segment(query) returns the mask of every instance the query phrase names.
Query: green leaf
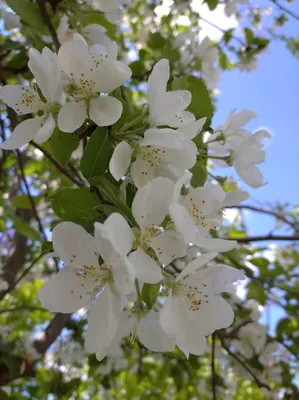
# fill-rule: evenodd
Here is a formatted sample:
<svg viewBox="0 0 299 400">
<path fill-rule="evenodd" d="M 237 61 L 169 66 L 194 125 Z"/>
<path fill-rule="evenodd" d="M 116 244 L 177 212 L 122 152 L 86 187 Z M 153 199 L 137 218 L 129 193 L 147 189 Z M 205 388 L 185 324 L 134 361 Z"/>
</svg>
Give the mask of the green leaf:
<svg viewBox="0 0 299 400">
<path fill-rule="evenodd" d="M 153 307 L 156 303 L 158 297 L 161 284 L 160 285 L 160 282 L 156 284 L 150 284 L 146 283 L 144 284 L 142 289 L 141 296 L 142 300 L 146 303 L 149 309 L 152 309 Z"/>
<path fill-rule="evenodd" d="M 5 209 L 4 213 L 13 223 L 13 228 L 20 233 L 28 238 L 33 241 L 40 241 L 41 237 L 39 233 L 27 223 L 25 222 L 12 212 L 9 210 Z"/>
<path fill-rule="evenodd" d="M 111 204 L 116 207 L 121 214 L 125 216 L 130 223 L 134 226 L 136 226 L 136 222 L 132 214 L 131 210 L 124 201 L 121 193 L 118 187 L 116 186 L 106 178 L 102 177 L 95 177 L 89 180 L 92 185 L 97 187 L 103 199 L 107 202 Z M 100 204 L 100 208 L 102 207 Z"/>
<path fill-rule="evenodd" d="M 29 195 L 21 195 L 19 196 L 15 196 L 12 202 L 12 206 L 15 208 L 27 208 L 31 209 L 32 208 L 30 200 L 28 196 Z M 41 199 L 41 196 L 32 196 L 35 205 L 37 205 Z"/>
<path fill-rule="evenodd" d="M 95 198 L 88 188 L 78 188 L 74 189 L 67 188 L 57 191 L 52 197 L 52 202 L 51 200 L 52 207 L 57 216 L 59 216 L 62 220 L 67 221 L 71 221 L 81 225 L 85 227 L 91 227 L 100 215 L 95 209 L 97 205 Z"/>
<path fill-rule="evenodd" d="M 60 131 L 58 127 L 56 127 L 52 136 L 50 142 L 51 151 L 54 157 L 60 164 L 65 165 L 70 159 L 73 152 L 78 148 L 79 142 L 79 138 L 68 133 Z"/>
<path fill-rule="evenodd" d="M 254 40 L 254 34 L 252 30 L 248 28 L 244 28 L 244 31 L 247 42 L 250 46 L 251 42 L 252 44 Z"/>
<path fill-rule="evenodd" d="M 150 34 L 147 42 L 148 46 L 153 49 L 160 49 L 164 47 L 167 43 L 167 41 L 159 32 L 155 32 Z"/>
<path fill-rule="evenodd" d="M 41 249 L 40 254 L 44 254 L 45 252 L 45 254 L 51 252 L 53 252 L 53 243 L 50 241 L 46 241 L 48 242 L 43 242 L 41 246 Z"/>
<path fill-rule="evenodd" d="M 25 0 L 7 0 L 6 2 L 8 6 L 20 16 L 21 20 L 25 22 L 28 25 L 38 30 L 40 34 L 48 35 L 49 33 L 47 28 L 44 22 L 39 6 L 35 3 Z"/>
<path fill-rule="evenodd" d="M 194 188 L 202 186 L 204 186 L 208 176 L 207 165 L 207 159 L 201 159 L 199 158 L 194 166 L 190 171 L 193 174 L 191 179 L 191 183 Z"/>
<path fill-rule="evenodd" d="M 98 127 L 93 133 L 89 140 L 80 163 L 80 168 L 82 172 L 86 179 L 89 179 L 98 176 L 102 176 L 108 168 L 110 159 L 112 152 L 112 148 L 108 133 L 107 127 Z"/>
<path fill-rule="evenodd" d="M 264 305 L 266 301 L 267 297 L 265 293 L 265 289 L 263 285 L 254 282 L 250 282 L 247 286 L 247 290 L 248 290 L 247 294 L 247 298 L 250 299 L 252 298 L 256 300 L 262 305 Z"/>
<path fill-rule="evenodd" d="M 192 101 L 188 109 L 189 111 L 193 113 L 197 120 L 203 117 L 207 117 L 207 120 L 204 126 L 204 129 L 210 126 L 212 118 L 214 114 L 215 108 L 213 104 L 211 95 L 204 81 L 200 78 L 191 75 L 183 78 L 183 81 L 185 85 L 185 89 L 190 91 L 192 95 Z"/>
<path fill-rule="evenodd" d="M 217 6 L 218 4 L 218 0 L 205 0 L 204 3 L 206 3 L 208 6 L 210 10 L 214 10 Z"/>
</svg>

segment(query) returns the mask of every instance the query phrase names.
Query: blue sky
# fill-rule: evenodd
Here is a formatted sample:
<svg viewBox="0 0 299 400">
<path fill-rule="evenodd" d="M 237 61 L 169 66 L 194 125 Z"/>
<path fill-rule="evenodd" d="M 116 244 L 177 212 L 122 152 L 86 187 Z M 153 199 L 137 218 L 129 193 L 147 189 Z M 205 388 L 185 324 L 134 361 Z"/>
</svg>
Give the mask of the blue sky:
<svg viewBox="0 0 299 400">
<path fill-rule="evenodd" d="M 298 181 L 299 159 L 298 155 L 299 143 L 299 123 L 298 119 L 299 109 L 298 95 L 299 91 L 299 62 L 281 42 L 272 42 L 268 54 L 262 54 L 259 58 L 259 64 L 257 70 L 250 72 L 241 72 L 237 70 L 223 72 L 219 88 L 221 92 L 218 99 L 217 110 L 213 123 L 215 127 L 224 122 L 228 114 L 233 108 L 241 109 L 249 108 L 257 112 L 258 117 L 248 124 L 248 128 L 253 129 L 264 127 L 269 129 L 273 137 L 266 145 L 267 157 L 265 163 L 261 165 L 261 169 L 268 184 L 261 188 L 252 190 L 241 183 L 242 187 L 251 193 L 250 203 L 261 202 L 288 202 L 294 205 L 299 203 L 299 188 Z M 266 233 L 265 228 L 269 229 L 273 220 L 269 217 L 261 217 L 260 213 L 256 217 L 252 217 L 250 226 L 252 233 Z M 289 34 L 299 34 L 299 22 L 288 23 L 284 30 Z M 299 11 L 299 4 L 292 9 Z"/>
<path fill-rule="evenodd" d="M 213 123 L 215 127 L 224 122 L 228 114 L 233 108 L 242 109 L 249 108 L 257 112 L 258 116 L 247 126 L 252 130 L 263 127 L 268 128 L 273 136 L 270 142 L 266 144 L 267 157 L 265 163 L 261 165 L 261 169 L 268 184 L 260 189 L 250 189 L 240 181 L 240 186 L 251 193 L 251 197 L 246 203 L 270 202 L 274 203 L 278 201 L 284 203 L 288 202 L 292 205 L 299 204 L 299 186 L 298 181 L 299 159 L 298 155 L 299 143 L 299 125 L 298 121 L 299 109 L 298 95 L 299 91 L 299 62 L 281 42 L 272 42 L 268 52 L 260 56 L 258 68 L 252 72 L 241 72 L 237 70 L 223 72 L 219 88 L 221 93 L 218 98 L 217 110 Z M 247 220 L 250 234 L 268 234 L 272 227 L 274 221 L 272 217 L 251 213 Z M 281 309 L 275 306 L 271 306 L 270 315 L 264 314 L 262 319 L 265 324 L 268 316 L 271 321 L 272 329 L 276 325 L 276 321 L 283 316 Z M 291 21 L 283 29 L 286 34 L 299 36 L 299 21 Z M 291 8 L 299 14 L 299 2 Z"/>
</svg>

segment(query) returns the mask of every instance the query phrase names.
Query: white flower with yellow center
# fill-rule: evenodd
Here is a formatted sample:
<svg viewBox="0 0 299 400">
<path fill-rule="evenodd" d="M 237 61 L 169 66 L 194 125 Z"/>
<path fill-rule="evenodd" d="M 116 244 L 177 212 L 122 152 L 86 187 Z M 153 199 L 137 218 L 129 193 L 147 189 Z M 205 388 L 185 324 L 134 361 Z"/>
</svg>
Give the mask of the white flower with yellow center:
<svg viewBox="0 0 299 400">
<path fill-rule="evenodd" d="M 244 279 L 244 275 L 241 271 L 226 265 L 215 265 L 203 267 L 218 255 L 215 253 L 209 253 L 199 257 L 187 265 L 174 281 L 169 281 L 170 293 L 161 310 L 160 317 L 160 322 L 162 327 L 169 336 L 175 338 L 176 344 L 188 357 L 189 353 L 199 355 L 205 351 L 205 341 L 204 336 L 208 336 L 218 329 L 227 328 L 233 322 L 234 316 L 232 308 L 219 294 L 230 290 L 230 285 L 240 279 Z"/>
<path fill-rule="evenodd" d="M 59 62 L 63 71 L 67 74 L 68 79 L 65 90 L 71 100 L 64 105 L 61 109 L 58 116 L 58 125 L 61 130 L 67 132 L 72 132 L 81 127 L 87 116 L 99 126 L 106 126 L 114 124 L 121 116 L 123 107 L 121 102 L 112 96 L 101 96 L 100 93 L 109 93 L 123 84 L 131 75 L 131 71 L 129 67 L 123 63 L 114 59 L 115 53 L 109 54 L 104 46 L 100 44 L 95 44 L 89 48 L 83 38 L 78 34 L 74 36 L 74 40 L 63 43 L 59 50 L 58 55 Z"/>
<path fill-rule="evenodd" d="M 203 249 L 210 251 L 228 251 L 236 246 L 236 241 L 231 241 L 214 238 L 209 238 L 209 233 L 210 229 L 215 229 L 220 225 L 222 217 L 222 208 L 234 205 L 248 198 L 248 193 L 244 191 L 238 190 L 225 193 L 219 185 L 212 184 L 208 184 L 204 187 L 199 187 L 191 190 L 186 194 L 182 196 L 181 191 L 184 184 L 188 183 L 191 174 L 186 174 L 183 178 L 179 179 L 175 185 L 174 198 L 172 203 L 169 208 L 170 215 L 175 224 L 176 228 L 184 237 L 185 243 L 192 243 Z"/>
<path fill-rule="evenodd" d="M 117 181 L 127 174 L 133 156 L 135 159 L 131 166 L 130 170 L 131 176 L 135 184 L 138 188 L 146 184 L 154 178 L 165 174 L 165 170 L 173 168 L 180 170 L 183 174 L 185 170 L 193 167 L 196 162 L 197 149 L 195 143 L 182 132 L 167 128 L 162 129 L 149 129 L 144 133 L 144 138 L 137 142 L 133 143 L 131 147 L 127 142 L 123 141 L 117 145 L 111 158 L 109 167 L 112 175 Z"/>
<path fill-rule="evenodd" d="M 46 47 L 45 47 L 41 53 L 32 47 L 29 51 L 29 59 L 28 66 L 34 76 L 42 94 L 42 95 L 33 87 L 18 85 L 6 85 L 0 91 L 0 99 L 15 111 L 19 115 L 34 113 L 41 111 L 45 114 L 41 117 L 28 119 L 20 123 L 11 134 L 9 138 L 0 145 L 1 149 L 12 150 L 20 147 L 27 143 L 35 137 L 38 144 L 46 141 L 52 134 L 56 124 L 53 115 L 56 116 L 60 108 L 62 93 L 61 73 L 56 54 Z"/>
<path fill-rule="evenodd" d="M 133 231 L 135 238 L 133 245 L 134 251 L 130 253 L 128 257 L 136 272 L 136 276 L 141 282 L 156 283 L 162 280 L 161 269 L 157 262 L 149 254 L 156 256 L 162 265 L 168 265 L 173 259 L 185 256 L 187 248 L 180 233 L 176 232 L 172 222 L 163 227 L 161 225 L 168 214 L 168 208 L 172 198 L 174 185 L 170 179 L 160 177 L 154 179 L 138 190 L 132 204 L 132 213 L 138 225 Z M 126 243 L 133 234 L 128 224 L 120 214 L 114 213 L 101 226 L 101 234 L 110 241 L 115 251 L 119 252 L 120 243 Z M 98 229 L 101 224 L 97 224 Z"/>
</svg>

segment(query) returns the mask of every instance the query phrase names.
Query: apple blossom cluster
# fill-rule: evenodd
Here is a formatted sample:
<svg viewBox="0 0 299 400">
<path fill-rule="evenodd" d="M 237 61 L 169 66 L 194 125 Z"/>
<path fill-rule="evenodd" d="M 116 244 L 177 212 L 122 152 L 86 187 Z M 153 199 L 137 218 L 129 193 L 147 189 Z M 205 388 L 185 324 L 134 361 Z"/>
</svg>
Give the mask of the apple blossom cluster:
<svg viewBox="0 0 299 400">
<path fill-rule="evenodd" d="M 163 58 L 154 67 L 149 77 L 147 87 L 147 109 L 136 118 L 144 120 L 144 127 L 133 131 L 119 129 L 114 144 L 114 150 L 109 163 L 109 171 L 115 182 L 134 183 L 136 190 L 131 209 L 134 220 L 129 221 L 120 213 L 113 211 L 104 222 L 95 222 L 93 236 L 80 225 L 66 221 L 54 226 L 52 238 L 54 251 L 65 265 L 54 278 L 46 282 L 38 295 L 42 306 L 53 312 L 72 313 L 84 308 L 88 309 L 88 325 L 85 336 L 85 349 L 101 360 L 127 336 L 132 341 L 137 340 L 150 350 L 159 352 L 172 351 L 176 345 L 189 357 L 189 353 L 199 355 L 205 351 L 205 338 L 216 330 L 229 327 L 234 320 L 234 311 L 221 294 L 233 291 L 235 282 L 244 279 L 243 271 L 219 262 L 219 253 L 231 250 L 237 245 L 236 241 L 217 238 L 217 228 L 221 226 L 223 209 L 237 204 L 248 198 L 248 193 L 242 190 L 226 192 L 217 183 L 209 183 L 201 187 L 191 187 L 192 169 L 203 156 L 234 166 L 241 179 L 253 187 L 262 186 L 263 179 L 256 165 L 264 161 L 265 153 L 260 142 L 269 135 L 264 129 L 253 134 L 242 127 L 253 117 L 253 112 L 245 110 L 237 114 L 231 113 L 225 124 L 215 130 L 200 148 L 192 141 L 199 133 L 203 135 L 206 118 L 197 119 L 188 109 L 193 97 L 188 90 L 168 90 L 170 75 L 169 61 Z M 96 32 L 102 42 L 89 46 L 82 36 L 75 33 L 71 39 L 63 42 L 57 54 L 46 48 L 41 52 L 30 48 L 28 65 L 37 82 L 32 86 L 6 85 L 0 90 L 0 98 L 20 115 L 30 114 L 31 118 L 23 120 L 0 146 L 4 150 L 16 149 L 34 139 L 40 144 L 48 140 L 57 126 L 61 131 L 78 135 L 89 126 L 112 126 L 121 118 L 123 109 L 123 103 L 114 96 L 114 91 L 131 77 L 131 70 L 126 64 L 117 60 L 117 45 L 105 38 L 105 32 Z M 190 262 L 177 274 L 171 274 L 168 267 L 176 260 L 185 257 L 191 245 L 196 245 L 200 255 Z M 146 303 L 143 295 L 147 290 L 154 299 L 153 304 Z"/>
</svg>

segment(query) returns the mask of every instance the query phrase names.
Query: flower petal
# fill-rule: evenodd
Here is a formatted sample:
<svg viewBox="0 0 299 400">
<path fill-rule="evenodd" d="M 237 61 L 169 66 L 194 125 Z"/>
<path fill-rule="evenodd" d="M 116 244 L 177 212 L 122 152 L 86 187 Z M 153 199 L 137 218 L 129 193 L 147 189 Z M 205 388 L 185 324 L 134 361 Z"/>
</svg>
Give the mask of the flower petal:
<svg viewBox="0 0 299 400">
<path fill-rule="evenodd" d="M 42 306 L 52 312 L 69 313 L 75 312 L 82 308 L 87 306 L 91 303 L 92 297 L 91 292 L 94 285 L 94 280 L 87 276 L 78 276 L 77 273 L 79 270 L 69 267 L 65 267 L 57 273 L 54 278 L 48 280 L 40 290 L 38 296 Z"/>
<path fill-rule="evenodd" d="M 38 50 L 34 48 L 30 48 L 28 55 L 29 55 L 29 59 L 28 66 L 30 70 L 34 76 L 38 85 L 46 99 L 49 99 L 49 69 L 48 64 L 46 60 Z"/>
<path fill-rule="evenodd" d="M 262 174 L 256 165 L 253 165 L 247 168 L 239 168 L 238 165 L 234 164 L 237 173 L 241 179 L 243 181 L 248 185 L 252 187 L 253 188 L 258 188 L 266 184 L 264 181 L 263 175 Z"/>
<path fill-rule="evenodd" d="M 159 260 L 163 265 L 167 265 L 171 263 L 171 261 L 177 258 L 184 257 L 186 254 L 188 245 L 184 241 L 182 235 L 177 232 L 171 230 L 169 231 L 165 231 L 152 238 L 150 242 L 150 245 L 154 250 Z"/>
<path fill-rule="evenodd" d="M 148 161 L 141 156 L 137 155 L 136 160 L 136 161 L 131 164 L 131 168 L 130 171 L 132 179 L 134 183 L 137 188 L 140 188 L 148 183 L 155 178 L 155 172 L 156 168 L 155 167 L 151 167 Z"/>
<path fill-rule="evenodd" d="M 101 63 L 93 72 L 93 81 L 95 82 L 93 88 L 94 91 L 104 93 L 109 93 L 122 85 L 126 81 L 131 77 L 132 73 L 131 69 L 125 64 L 117 60 L 105 59 Z"/>
<path fill-rule="evenodd" d="M 189 139 L 193 139 L 195 137 L 201 132 L 204 125 L 207 119 L 208 118 L 204 117 L 202 118 L 189 124 L 186 124 L 179 127 L 178 130 L 179 131 L 185 134 Z"/>
<path fill-rule="evenodd" d="M 109 169 L 112 176 L 118 181 L 124 176 L 125 176 L 129 167 L 131 162 L 131 158 L 133 151 L 129 144 L 127 142 L 123 141 L 122 140 L 115 148 L 109 164 Z"/>
<path fill-rule="evenodd" d="M 168 208 L 173 198 L 174 184 L 170 179 L 159 177 L 152 180 L 144 186 L 139 189 L 136 194 L 132 204 L 132 211 L 135 218 L 140 227 L 150 227 L 153 225 L 159 225 L 164 219 L 168 213 Z"/>
<path fill-rule="evenodd" d="M 122 255 L 127 255 L 131 251 L 134 238 L 130 226 L 122 215 L 118 213 L 112 213 L 105 221 L 103 225 L 102 234 L 104 238 L 108 239 L 111 243 L 116 252 Z"/>
<path fill-rule="evenodd" d="M 176 323 L 176 343 L 179 348 L 184 352 L 187 358 L 189 358 L 189 353 L 196 355 L 200 355 L 204 353 L 205 349 L 206 349 L 205 344 L 204 334 L 201 330 L 198 325 L 193 322 L 189 317 L 184 299 L 178 296 L 173 296 L 173 304 L 174 316 Z"/>
<path fill-rule="evenodd" d="M 162 328 L 159 321 L 159 312 L 150 311 L 146 316 L 142 317 L 137 327 L 137 333 L 142 344 L 148 349 L 152 351 L 161 352 L 165 352 L 172 351 L 175 346 L 175 340 L 173 337 L 169 337 Z"/>
<path fill-rule="evenodd" d="M 157 99 L 157 96 L 162 93 L 166 92 L 167 84 L 169 78 L 170 72 L 169 61 L 166 59 L 162 59 L 157 63 L 156 63 L 149 77 L 148 82 L 148 100 L 150 107 L 154 104 Z"/>
<path fill-rule="evenodd" d="M 250 195 L 249 194 L 248 192 L 241 190 L 236 190 L 232 191 L 226 192 L 226 195 L 224 201 L 222 205 L 224 207 L 230 207 L 238 204 L 248 199 Z"/>
<path fill-rule="evenodd" d="M 90 105 L 89 112 L 91 120 L 99 126 L 107 126 L 112 125 L 118 121 L 121 116 L 123 110 L 123 106 L 121 102 L 117 99 L 111 96 L 107 96 L 103 97 L 99 97 L 91 100 Z"/>
<path fill-rule="evenodd" d="M 237 244 L 237 241 L 231 240 L 227 240 L 215 238 L 205 238 L 198 235 L 194 238 L 193 244 L 197 245 L 199 248 L 205 251 L 224 252 L 229 251 L 235 248 Z"/>
<path fill-rule="evenodd" d="M 121 300 L 112 293 L 108 285 L 106 285 L 97 298 L 91 307 L 88 319 L 88 327 L 85 336 L 85 348 L 88 353 L 92 353 L 109 345 L 113 338 L 116 332 L 119 320 L 121 309 Z"/>
<path fill-rule="evenodd" d="M 25 114 L 37 111 L 41 108 L 38 108 L 43 104 L 40 99 L 37 92 L 30 87 L 26 86 L 18 85 L 5 85 L 0 91 L 0 99 L 10 107 L 14 109 L 18 114 Z"/>
<path fill-rule="evenodd" d="M 48 118 L 44 121 L 42 126 L 41 127 L 38 131 L 36 135 L 36 142 L 39 144 L 43 143 L 50 138 L 53 133 L 56 123 L 51 113 Z"/>
<path fill-rule="evenodd" d="M 62 222 L 54 227 L 52 237 L 53 243 L 53 247 L 63 262 L 71 266 L 82 267 L 83 265 L 94 266 L 98 266 L 98 254 L 94 238 L 85 231 L 83 227 L 72 222 Z"/>
<path fill-rule="evenodd" d="M 86 116 L 86 107 L 84 102 L 69 102 L 63 105 L 59 112 L 58 117 L 58 126 L 61 131 L 70 133 L 74 131 L 82 126 L 85 120 Z"/>
<path fill-rule="evenodd" d="M 33 139 L 36 135 L 41 126 L 43 118 L 34 118 L 26 120 L 20 123 L 11 134 L 9 138 L 0 145 L 0 148 L 7 150 L 13 150 L 19 148 Z"/>
<path fill-rule="evenodd" d="M 146 130 L 144 134 L 144 138 L 138 144 L 143 147 L 148 146 L 160 147 L 164 148 L 177 149 L 183 149 L 183 145 L 180 143 L 185 140 L 185 135 L 172 129 L 166 128 L 162 129 L 152 128 Z"/>
<path fill-rule="evenodd" d="M 167 334 L 169 336 L 173 338 L 175 337 L 175 321 L 173 311 L 173 300 L 172 302 L 173 297 L 170 293 L 163 305 L 161 310 L 160 313 L 160 319 L 159 317 L 161 327 Z"/>
<path fill-rule="evenodd" d="M 95 228 L 94 233 L 94 238 L 98 251 L 106 264 L 108 265 L 112 265 L 118 257 L 118 254 L 113 247 L 113 246 L 109 239 L 105 238 L 105 228 L 103 224 L 101 223 L 96 222 L 94 225 Z"/>
<path fill-rule="evenodd" d="M 184 239 L 185 243 L 193 243 L 195 240 L 197 229 L 196 231 L 196 226 L 192 218 L 189 213 L 185 207 L 179 204 L 171 204 L 169 208 L 169 214 L 171 218 L 175 224 L 176 230 L 182 234 Z"/>
<path fill-rule="evenodd" d="M 218 254 L 219 253 L 213 252 L 202 255 L 189 263 L 177 277 L 176 280 L 179 281 L 186 277 L 187 275 L 194 274 L 195 271 L 199 270 L 208 263 L 215 258 Z"/>
<path fill-rule="evenodd" d="M 87 45 L 80 41 L 74 40 L 76 41 L 67 41 L 62 44 L 59 49 L 58 54 L 59 63 L 63 71 L 64 71 L 71 75 L 72 78 L 78 86 L 82 86 L 81 85 L 82 80 L 90 82 L 91 80 L 92 72 L 95 67 L 93 62 L 91 53 Z"/>
<path fill-rule="evenodd" d="M 130 261 L 127 256 L 120 256 L 117 261 L 112 266 L 112 272 L 115 286 L 118 292 L 123 295 L 128 295 L 133 291 L 135 283 L 135 277 L 136 275 L 134 267 Z"/>
<path fill-rule="evenodd" d="M 138 248 L 137 250 L 133 252 L 129 255 L 129 259 L 133 266 L 136 272 L 136 278 L 145 283 L 149 283 L 153 284 L 157 283 L 163 279 L 162 272 L 161 274 L 161 269 L 155 261 L 155 260 L 146 254 L 142 249 Z"/>
</svg>

